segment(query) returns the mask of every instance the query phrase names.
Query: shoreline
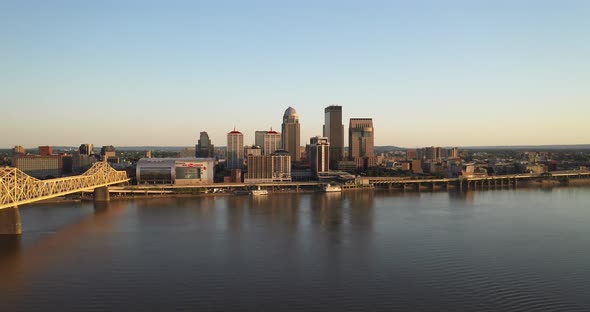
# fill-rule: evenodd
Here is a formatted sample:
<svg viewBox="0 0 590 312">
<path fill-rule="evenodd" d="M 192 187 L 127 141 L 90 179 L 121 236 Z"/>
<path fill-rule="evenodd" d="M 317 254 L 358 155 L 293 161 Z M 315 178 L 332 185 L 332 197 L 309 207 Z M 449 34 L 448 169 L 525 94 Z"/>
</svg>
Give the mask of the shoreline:
<svg viewBox="0 0 590 312">
<path fill-rule="evenodd" d="M 556 188 L 579 187 L 590 186 L 590 179 L 573 179 L 564 183 L 559 181 L 551 180 L 531 181 L 523 182 L 516 187 L 512 186 L 482 187 L 471 188 L 467 190 L 460 190 L 457 185 L 452 185 L 447 188 L 433 188 L 423 187 L 418 190 L 414 189 L 403 190 L 397 188 L 393 188 L 370 186 L 358 186 L 342 188 L 342 192 L 325 192 L 318 190 L 269 190 L 268 195 L 263 195 L 253 196 L 249 194 L 244 194 L 229 192 L 191 194 L 183 193 L 140 194 L 125 195 L 119 194 L 110 194 L 110 200 L 129 199 L 144 199 L 167 198 L 184 198 L 207 197 L 230 196 L 237 196 L 260 197 L 271 196 L 275 194 L 300 194 L 323 193 L 338 193 L 366 191 L 386 191 L 398 193 L 434 193 L 445 192 L 449 193 L 494 190 L 511 190 L 541 188 Z M 94 201 L 91 196 L 80 196 L 76 198 L 71 198 L 61 197 L 39 201 L 38 204 L 67 203 Z"/>
</svg>

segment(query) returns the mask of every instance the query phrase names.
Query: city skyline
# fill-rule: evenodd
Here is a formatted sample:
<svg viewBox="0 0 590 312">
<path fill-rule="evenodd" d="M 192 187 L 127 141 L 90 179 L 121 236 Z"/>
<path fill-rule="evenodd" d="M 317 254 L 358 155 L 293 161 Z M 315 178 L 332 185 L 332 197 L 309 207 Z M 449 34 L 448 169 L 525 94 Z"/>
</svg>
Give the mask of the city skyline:
<svg viewBox="0 0 590 312">
<path fill-rule="evenodd" d="M 85 3 L 71 1 L 0 2 L 0 35 L 6 48 L 0 50 L 0 59 L 1 147 L 74 146 L 87 142 L 100 146 L 195 146 L 201 131 L 207 131 L 213 144 L 223 146 L 228 132 L 234 127 L 244 134 L 244 145 L 253 144 L 256 129 L 280 129 L 282 112 L 291 105 L 300 116 L 302 147 L 313 136 L 323 135 L 324 108 L 333 105 L 343 106 L 342 122 L 346 125 L 351 118 L 372 118 L 376 129 L 375 146 L 392 145 L 403 147 L 589 144 L 590 125 L 584 117 L 590 115 L 590 40 L 590 4 L 586 1 L 518 1 L 498 1 L 489 3 L 465 1 L 365 2 L 358 4 L 344 2 L 250 3 L 179 2 L 154 4 L 133 1 Z"/>
</svg>

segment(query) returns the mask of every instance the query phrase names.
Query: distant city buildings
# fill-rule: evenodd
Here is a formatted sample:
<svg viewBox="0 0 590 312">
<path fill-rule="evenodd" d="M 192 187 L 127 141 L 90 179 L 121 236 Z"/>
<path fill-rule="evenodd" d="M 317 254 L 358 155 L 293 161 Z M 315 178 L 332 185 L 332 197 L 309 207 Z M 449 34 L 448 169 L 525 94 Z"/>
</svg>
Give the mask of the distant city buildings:
<svg viewBox="0 0 590 312">
<path fill-rule="evenodd" d="M 203 158 L 210 158 L 215 157 L 214 145 L 212 143 L 209 137 L 207 132 L 200 132 L 200 137 L 198 141 L 198 143 L 195 148 L 195 155 L 198 159 L 200 157 Z"/>
<path fill-rule="evenodd" d="M 24 147 L 20 146 L 15 146 L 13 149 L 13 155 L 26 155 L 26 149 Z"/>
<path fill-rule="evenodd" d="M 81 144 L 79 147 L 79 151 L 80 155 L 92 155 L 94 154 L 93 149 L 93 144 Z"/>
<path fill-rule="evenodd" d="M 243 142 L 244 138 L 242 132 L 237 131 L 235 129 L 227 134 L 227 146 L 226 169 L 242 169 L 244 160 L 244 144 Z"/>
<path fill-rule="evenodd" d="M 283 117 L 282 130 L 282 148 L 290 153 L 292 161 L 296 162 L 300 160 L 300 131 L 299 116 L 293 107 L 289 107 L 284 113 Z"/>
<path fill-rule="evenodd" d="M 116 158 L 116 152 L 115 148 L 111 145 L 109 146 L 102 146 L 101 149 L 101 159 L 102 161 L 106 161 L 110 163 L 119 163 L 119 160 L 117 156 Z"/>
<path fill-rule="evenodd" d="M 39 155 L 44 156 L 48 156 L 53 154 L 53 147 L 51 146 L 40 146 L 39 145 L 38 150 Z"/>
<path fill-rule="evenodd" d="M 338 161 L 344 160 L 344 126 L 342 122 L 342 106 L 329 106 L 325 108 L 323 132 L 323 136 L 328 138 L 330 145 L 330 169 L 336 169 Z"/>
</svg>

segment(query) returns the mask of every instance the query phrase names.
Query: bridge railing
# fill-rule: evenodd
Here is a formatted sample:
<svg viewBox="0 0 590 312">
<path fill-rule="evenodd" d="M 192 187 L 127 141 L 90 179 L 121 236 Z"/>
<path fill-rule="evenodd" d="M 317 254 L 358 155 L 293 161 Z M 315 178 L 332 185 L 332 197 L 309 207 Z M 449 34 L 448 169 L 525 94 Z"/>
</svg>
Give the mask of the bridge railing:
<svg viewBox="0 0 590 312">
<path fill-rule="evenodd" d="M 69 177 L 46 180 L 40 180 L 30 176 L 16 168 L 8 167 L 0 168 L 0 209 L 10 207 L 35 201 L 93 189 L 98 187 L 125 182 L 129 180 L 125 172 L 115 170 L 107 162 L 97 162 L 87 171 L 83 175 Z"/>
</svg>

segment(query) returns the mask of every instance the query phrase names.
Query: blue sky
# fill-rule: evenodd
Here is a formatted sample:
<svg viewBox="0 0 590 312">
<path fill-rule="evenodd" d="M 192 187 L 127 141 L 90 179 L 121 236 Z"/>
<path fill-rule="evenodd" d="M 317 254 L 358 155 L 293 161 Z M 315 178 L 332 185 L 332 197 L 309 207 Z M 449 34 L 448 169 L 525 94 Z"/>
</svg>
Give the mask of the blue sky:
<svg viewBox="0 0 590 312">
<path fill-rule="evenodd" d="M 254 130 L 279 129 L 283 112 L 290 105 L 300 114 L 302 144 L 322 131 L 324 106 L 342 104 L 346 129 L 350 117 L 373 117 L 377 145 L 436 146 L 590 143 L 590 1 L 205 1 L 0 1 L 0 147 L 50 145 L 78 145 L 82 143 L 125 145 L 195 145 L 200 131 L 207 131 L 216 145 L 226 145 L 226 133 L 234 127 L 245 134 L 245 143 L 254 143 Z"/>
</svg>

